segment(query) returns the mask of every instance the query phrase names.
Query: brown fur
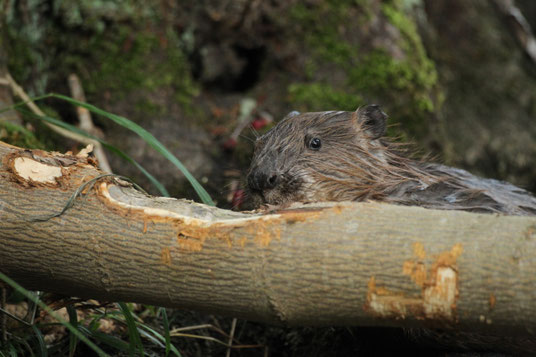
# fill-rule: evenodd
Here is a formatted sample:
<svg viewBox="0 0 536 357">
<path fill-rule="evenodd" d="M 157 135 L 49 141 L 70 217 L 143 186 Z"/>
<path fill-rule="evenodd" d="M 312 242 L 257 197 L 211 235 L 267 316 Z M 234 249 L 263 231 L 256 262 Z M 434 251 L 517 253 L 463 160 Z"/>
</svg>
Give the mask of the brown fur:
<svg viewBox="0 0 536 357">
<path fill-rule="evenodd" d="M 377 106 L 369 106 L 353 112 L 327 112 L 307 113 L 288 116 L 256 142 L 254 155 L 247 178 L 249 192 L 257 202 L 278 205 L 291 202 L 376 200 L 406 205 L 414 205 L 439 209 L 457 209 L 481 212 L 500 212 L 519 215 L 536 215 L 536 199 L 530 193 L 507 183 L 495 180 L 478 178 L 463 170 L 412 160 L 405 153 L 404 146 L 383 138 L 386 116 Z M 312 149 L 308 146 L 312 138 L 319 138 L 322 144 L 319 149 Z"/>
</svg>

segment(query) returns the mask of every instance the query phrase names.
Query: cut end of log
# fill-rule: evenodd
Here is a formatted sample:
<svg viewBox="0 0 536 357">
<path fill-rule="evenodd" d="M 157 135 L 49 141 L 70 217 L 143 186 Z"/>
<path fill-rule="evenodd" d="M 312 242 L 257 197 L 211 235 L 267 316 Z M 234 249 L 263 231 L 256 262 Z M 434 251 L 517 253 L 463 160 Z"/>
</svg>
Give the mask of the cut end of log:
<svg viewBox="0 0 536 357">
<path fill-rule="evenodd" d="M 19 176 L 23 179 L 29 181 L 37 183 L 52 184 L 57 184 L 56 179 L 62 176 L 61 168 L 56 166 L 47 165 L 31 159 L 23 157 L 19 157 L 13 160 L 13 173 Z"/>
<path fill-rule="evenodd" d="M 17 150 L 5 156 L 3 162 L 12 176 L 12 181 L 16 182 L 23 187 L 69 187 L 70 183 L 79 184 L 78 180 L 71 177 L 76 170 L 84 167 L 89 168 L 95 168 L 96 162 L 87 154 L 93 149 L 90 145 L 83 150 L 82 155 L 75 156 L 67 154 L 62 154 L 54 152 L 50 153 L 39 150 L 27 151 L 29 150 Z"/>
</svg>

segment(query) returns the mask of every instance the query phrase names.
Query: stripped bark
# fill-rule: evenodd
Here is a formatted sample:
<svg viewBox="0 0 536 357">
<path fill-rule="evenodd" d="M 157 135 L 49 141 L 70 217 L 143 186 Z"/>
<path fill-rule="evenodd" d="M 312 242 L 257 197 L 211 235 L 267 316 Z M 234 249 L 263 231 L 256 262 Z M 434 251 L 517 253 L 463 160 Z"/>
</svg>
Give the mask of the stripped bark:
<svg viewBox="0 0 536 357">
<path fill-rule="evenodd" d="M 298 206 L 270 213 L 237 213 L 183 200 L 146 196 L 125 183 L 108 177 L 85 189 L 83 197 L 76 198 L 74 206 L 59 216 L 48 220 L 44 217 L 61 211 L 75 190 L 89 180 L 101 174 L 90 155 L 74 156 L 27 150 L 0 144 L 0 270 L 29 288 L 76 296 L 117 301 L 124 300 L 203 311 L 277 324 L 298 325 L 373 325 L 455 327 L 462 330 L 531 334 L 536 330 L 536 218 L 435 210 L 375 203 L 328 203 Z"/>
</svg>

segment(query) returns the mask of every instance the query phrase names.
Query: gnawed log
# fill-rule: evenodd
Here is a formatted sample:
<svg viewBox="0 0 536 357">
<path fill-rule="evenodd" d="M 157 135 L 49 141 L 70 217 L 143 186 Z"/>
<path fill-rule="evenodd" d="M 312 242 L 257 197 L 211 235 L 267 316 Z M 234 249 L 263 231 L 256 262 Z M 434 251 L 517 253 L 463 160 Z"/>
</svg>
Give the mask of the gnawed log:
<svg viewBox="0 0 536 357">
<path fill-rule="evenodd" d="M 329 203 L 295 206 L 288 209 L 266 213 L 239 213 L 182 200 L 146 196 L 123 182 L 107 177 L 86 188 L 73 206 L 57 217 L 46 219 L 62 210 L 78 187 L 101 174 L 92 158 L 84 153 L 77 156 L 26 150 L 0 143 L 0 270 L 28 288 L 109 301 L 133 301 L 165 306 L 197 310 L 277 324 L 298 325 L 373 325 L 455 327 L 460 330 L 499 331 L 504 334 L 536 333 L 536 218 L 435 210 L 375 203 Z"/>
</svg>

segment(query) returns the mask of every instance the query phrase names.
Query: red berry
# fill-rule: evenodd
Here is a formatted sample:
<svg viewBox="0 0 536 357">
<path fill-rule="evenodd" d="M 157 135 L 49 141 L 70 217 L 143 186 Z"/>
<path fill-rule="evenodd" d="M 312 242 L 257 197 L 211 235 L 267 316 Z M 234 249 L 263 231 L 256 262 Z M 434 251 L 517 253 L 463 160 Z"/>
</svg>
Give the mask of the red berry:
<svg viewBox="0 0 536 357">
<path fill-rule="evenodd" d="M 224 149 L 228 150 L 232 150 L 236 147 L 237 143 L 236 139 L 233 138 L 229 138 L 228 140 L 224 142 L 223 147 Z"/>
<path fill-rule="evenodd" d="M 261 129 L 267 125 L 268 124 L 268 120 L 266 118 L 262 117 L 258 117 L 254 119 L 251 124 L 254 129 L 257 130 Z"/>
<path fill-rule="evenodd" d="M 245 193 L 243 189 L 236 189 L 233 195 L 232 202 L 231 201 L 233 210 L 234 209 L 238 209 L 243 204 L 245 197 Z"/>
</svg>

